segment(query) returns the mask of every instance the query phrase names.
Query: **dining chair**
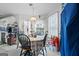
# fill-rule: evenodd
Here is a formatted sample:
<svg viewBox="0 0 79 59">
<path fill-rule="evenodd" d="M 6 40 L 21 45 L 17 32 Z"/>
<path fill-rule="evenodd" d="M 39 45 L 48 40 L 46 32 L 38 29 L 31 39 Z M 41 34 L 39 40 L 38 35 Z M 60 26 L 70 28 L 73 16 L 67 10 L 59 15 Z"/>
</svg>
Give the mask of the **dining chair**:
<svg viewBox="0 0 79 59">
<path fill-rule="evenodd" d="M 33 55 L 32 54 L 31 50 L 32 52 L 31 47 L 31 42 L 28 36 L 24 34 L 19 34 L 18 39 L 21 45 L 21 49 L 20 56 L 24 54 L 24 56 L 28 55 L 29 56 Z M 23 51 L 24 51 L 24 52 L 23 53 Z"/>
<path fill-rule="evenodd" d="M 37 46 L 40 48 L 37 48 L 38 49 L 38 51 L 42 51 L 42 54 L 45 55 L 44 49 L 46 51 L 47 54 L 47 50 L 46 50 L 46 40 L 47 40 L 47 36 L 48 34 L 45 34 L 45 35 L 44 37 L 43 40 L 40 41 L 40 43 L 37 43 Z M 39 45 L 41 46 L 39 47 Z M 40 52 L 39 53 L 40 53 Z"/>
</svg>

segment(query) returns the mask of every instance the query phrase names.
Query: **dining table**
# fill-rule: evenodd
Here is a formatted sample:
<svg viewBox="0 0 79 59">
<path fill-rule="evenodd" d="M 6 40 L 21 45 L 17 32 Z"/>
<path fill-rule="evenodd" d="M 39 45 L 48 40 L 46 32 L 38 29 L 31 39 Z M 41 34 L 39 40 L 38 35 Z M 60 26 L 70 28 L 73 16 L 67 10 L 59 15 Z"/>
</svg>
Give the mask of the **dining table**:
<svg viewBox="0 0 79 59">
<path fill-rule="evenodd" d="M 38 55 L 40 51 L 37 49 L 41 49 L 43 45 L 43 37 L 35 37 L 37 38 L 33 37 L 29 37 L 31 42 L 31 49 L 35 52 L 35 56 L 37 56 Z"/>
</svg>

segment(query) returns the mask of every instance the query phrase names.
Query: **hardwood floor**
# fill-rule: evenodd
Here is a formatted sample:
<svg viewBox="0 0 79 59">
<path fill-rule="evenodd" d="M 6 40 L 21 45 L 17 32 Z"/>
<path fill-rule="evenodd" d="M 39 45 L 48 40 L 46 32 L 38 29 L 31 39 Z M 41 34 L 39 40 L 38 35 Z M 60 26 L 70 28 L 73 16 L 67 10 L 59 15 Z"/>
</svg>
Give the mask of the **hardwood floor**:
<svg viewBox="0 0 79 59">
<path fill-rule="evenodd" d="M 16 47 L 18 46 L 14 45 L 10 46 L 5 44 L 6 45 L 0 45 L 0 53 L 7 53 L 9 57 L 10 56 L 19 56 L 20 52 L 20 48 L 17 49 Z M 60 56 L 60 53 L 56 51 L 56 48 L 51 46 L 52 45 L 50 45 L 46 47 L 47 51 L 47 53 L 45 53 L 45 56 Z M 39 54 L 38 56 L 44 56 L 40 54 Z"/>
</svg>

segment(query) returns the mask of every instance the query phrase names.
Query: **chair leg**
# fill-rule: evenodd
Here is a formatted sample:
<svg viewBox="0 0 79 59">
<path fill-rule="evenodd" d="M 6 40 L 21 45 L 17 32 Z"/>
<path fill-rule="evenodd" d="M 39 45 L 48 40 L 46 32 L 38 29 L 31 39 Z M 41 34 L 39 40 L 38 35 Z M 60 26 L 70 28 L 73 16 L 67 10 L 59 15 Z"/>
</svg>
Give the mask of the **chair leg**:
<svg viewBox="0 0 79 59">
<path fill-rule="evenodd" d="M 33 55 L 35 56 L 35 51 L 33 51 Z"/>
<path fill-rule="evenodd" d="M 44 57 L 44 50 L 42 48 L 43 55 Z"/>
<path fill-rule="evenodd" d="M 45 49 L 45 50 L 47 54 L 46 46 Z"/>
<path fill-rule="evenodd" d="M 24 56 L 28 55 L 27 54 L 27 51 L 26 50 Z"/>
<path fill-rule="evenodd" d="M 22 54 L 23 48 L 22 50 L 21 48 L 20 57 Z"/>
<path fill-rule="evenodd" d="M 30 51 L 28 50 L 26 51 L 25 52 L 24 56 L 32 56 Z"/>
</svg>

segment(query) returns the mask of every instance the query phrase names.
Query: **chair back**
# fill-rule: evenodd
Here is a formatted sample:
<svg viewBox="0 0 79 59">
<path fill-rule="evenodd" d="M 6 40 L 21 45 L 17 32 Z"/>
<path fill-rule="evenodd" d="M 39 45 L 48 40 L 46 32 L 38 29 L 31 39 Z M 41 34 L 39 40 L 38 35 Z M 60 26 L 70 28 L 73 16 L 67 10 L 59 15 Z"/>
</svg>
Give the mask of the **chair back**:
<svg viewBox="0 0 79 59">
<path fill-rule="evenodd" d="M 45 34 L 43 41 L 43 46 L 45 46 L 47 37 L 48 34 Z"/>
<path fill-rule="evenodd" d="M 28 36 L 24 34 L 19 34 L 18 39 L 22 47 L 24 47 L 24 48 L 29 46 L 31 49 L 31 44 L 30 40 Z"/>
</svg>

